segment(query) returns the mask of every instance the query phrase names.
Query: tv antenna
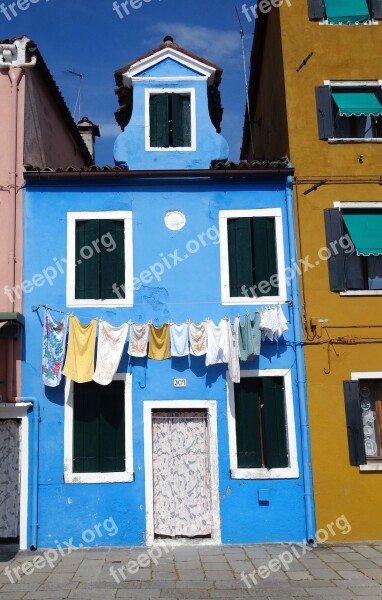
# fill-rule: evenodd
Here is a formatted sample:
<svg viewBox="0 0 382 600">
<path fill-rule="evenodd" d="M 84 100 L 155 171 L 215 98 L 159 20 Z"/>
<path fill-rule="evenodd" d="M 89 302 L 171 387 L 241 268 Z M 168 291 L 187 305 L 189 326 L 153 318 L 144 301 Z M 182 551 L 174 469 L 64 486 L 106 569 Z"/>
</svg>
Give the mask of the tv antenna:
<svg viewBox="0 0 382 600">
<path fill-rule="evenodd" d="M 78 92 L 75 106 L 73 114 L 73 117 L 76 122 L 78 122 L 81 116 L 81 102 L 82 98 L 83 80 L 83 75 L 79 73 L 69 69 L 67 69 L 67 73 L 71 75 L 79 78 L 79 88 Z M 76 117 L 76 113 L 78 113 L 78 116 L 76 120 Z"/>
<path fill-rule="evenodd" d="M 253 158 L 255 154 L 253 133 L 252 124 L 250 105 L 249 94 L 249 87 L 248 82 L 246 61 L 244 40 L 245 38 L 244 30 L 242 24 L 237 6 L 235 8 L 240 28 L 240 33 L 242 49 L 243 66 L 246 95 L 247 112 L 249 125 L 251 144 Z"/>
</svg>

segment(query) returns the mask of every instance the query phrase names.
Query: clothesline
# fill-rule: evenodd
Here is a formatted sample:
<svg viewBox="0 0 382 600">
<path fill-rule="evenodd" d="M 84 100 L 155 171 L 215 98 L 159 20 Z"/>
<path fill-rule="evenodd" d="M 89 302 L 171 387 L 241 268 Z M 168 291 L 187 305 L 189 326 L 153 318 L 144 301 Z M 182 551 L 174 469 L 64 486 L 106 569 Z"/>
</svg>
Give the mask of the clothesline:
<svg viewBox="0 0 382 600">
<path fill-rule="evenodd" d="M 56 310 L 65 317 L 59 322 L 55 321 L 51 314 L 49 306 L 45 304 L 45 314 L 43 330 L 43 348 L 42 371 L 44 385 L 51 387 L 57 387 L 63 374 L 76 383 L 83 383 L 94 381 L 102 385 L 110 385 L 120 363 L 127 338 L 129 338 L 127 354 L 134 358 L 148 358 L 158 361 L 162 361 L 172 358 L 183 358 L 188 356 L 205 357 L 206 367 L 226 363 L 233 383 L 240 382 L 240 361 L 251 361 L 260 355 L 262 342 L 267 338 L 271 341 L 278 341 L 288 329 L 288 322 L 280 306 L 256 311 L 252 320 L 248 310 L 243 322 L 238 314 L 232 325 L 230 317 L 222 318 L 217 325 L 212 320 L 202 321 L 199 325 L 189 321 L 180 324 L 168 323 L 158 327 L 151 323 L 138 324 L 126 322 L 118 326 L 113 326 L 104 320 L 92 319 L 88 325 L 82 324 L 74 314 Z M 67 333 L 68 337 L 67 352 L 66 347 Z"/>
<path fill-rule="evenodd" d="M 72 312 L 64 311 L 53 308 L 51 305 L 41 304 L 32 308 L 32 312 L 38 312 L 40 308 L 44 308 L 46 310 L 67 316 L 75 316 L 78 318 L 93 321 L 97 321 L 98 323 L 107 321 L 106 319 L 99 317 L 91 317 L 88 315 L 82 315 Z M 281 307 L 283 303 L 279 303 L 272 305 L 265 305 L 260 308 L 256 307 L 255 314 L 260 312 L 264 310 L 268 310 L 272 309 L 276 307 Z M 246 313 L 240 314 L 238 312 L 236 316 L 241 319 L 247 315 L 251 314 L 247 308 Z M 178 324 L 171 319 L 163 323 L 169 325 Z M 124 322 L 128 324 L 128 325 L 139 324 L 135 321 L 129 320 Z M 227 315 L 221 318 L 227 321 L 234 317 Z M 203 322 L 211 322 L 214 320 L 207 317 L 206 319 L 202 319 Z M 151 320 L 141 323 L 150 325 L 155 323 Z M 189 324 L 193 322 L 190 318 L 183 322 Z M 285 303 L 289 306 L 292 306 L 292 302 Z"/>
</svg>

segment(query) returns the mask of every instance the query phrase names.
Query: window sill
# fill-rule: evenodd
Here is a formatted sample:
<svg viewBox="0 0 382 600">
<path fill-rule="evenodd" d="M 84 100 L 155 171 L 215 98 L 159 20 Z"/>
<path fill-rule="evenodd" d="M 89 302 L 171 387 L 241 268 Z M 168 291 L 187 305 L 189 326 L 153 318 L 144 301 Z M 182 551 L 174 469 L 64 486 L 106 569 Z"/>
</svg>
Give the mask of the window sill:
<svg viewBox="0 0 382 600">
<path fill-rule="evenodd" d="M 243 297 L 222 298 L 222 305 L 261 305 L 263 306 L 277 304 L 284 304 L 287 302 L 287 298 L 280 296 L 254 298 L 250 297 L 242 296 Z"/>
<path fill-rule="evenodd" d="M 64 475 L 64 482 L 67 484 L 94 484 L 117 483 L 129 483 L 134 482 L 134 473 L 129 472 L 119 473 L 68 473 L 67 471 Z"/>
<path fill-rule="evenodd" d="M 147 147 L 145 151 L 154 152 L 192 152 L 190 151 L 195 152 L 196 150 L 196 145 L 191 145 L 193 146 L 179 147 Z"/>
<path fill-rule="evenodd" d="M 350 291 L 340 292 L 340 296 L 382 296 L 382 290 L 353 290 L 355 291 Z"/>
<path fill-rule="evenodd" d="M 379 144 L 382 143 L 382 138 L 367 138 L 369 139 L 361 138 L 329 138 L 328 141 L 331 144 L 343 144 L 352 143 L 357 144 L 366 143 L 370 144 L 371 143 Z"/>
<path fill-rule="evenodd" d="M 263 468 L 253 469 L 231 469 L 231 479 L 246 480 L 268 480 L 275 479 L 273 480 L 282 479 L 299 479 L 299 469 L 290 467 L 289 468 L 267 469 Z"/>
<path fill-rule="evenodd" d="M 348 22 L 342 23 L 331 23 L 326 19 L 319 21 L 319 25 L 341 26 L 365 26 L 378 25 L 379 21 L 378 20 L 370 19 L 369 21 L 362 23 L 346 23 Z"/>
<path fill-rule="evenodd" d="M 360 472 L 382 472 L 382 462 L 380 463 L 371 463 L 364 465 L 360 465 L 359 470 L 360 468 Z"/>
<path fill-rule="evenodd" d="M 126 299 L 113 300 L 115 299 L 101 300 L 96 300 L 86 299 L 82 300 L 68 299 L 67 304 L 68 307 L 133 307 L 133 298 L 124 298 Z"/>
</svg>

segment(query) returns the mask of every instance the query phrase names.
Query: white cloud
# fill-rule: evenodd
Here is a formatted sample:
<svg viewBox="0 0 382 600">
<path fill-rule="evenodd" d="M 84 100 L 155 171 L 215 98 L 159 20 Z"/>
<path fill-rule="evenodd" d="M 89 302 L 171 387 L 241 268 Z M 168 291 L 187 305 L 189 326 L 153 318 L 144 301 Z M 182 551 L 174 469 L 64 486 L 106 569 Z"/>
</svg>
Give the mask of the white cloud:
<svg viewBox="0 0 382 600">
<path fill-rule="evenodd" d="M 166 35 L 171 35 L 176 43 L 188 50 L 192 51 L 210 60 L 221 63 L 219 66 L 223 66 L 240 52 L 240 37 L 238 31 L 211 29 L 199 26 L 188 26 L 182 23 L 178 22 L 169 23 L 165 22 L 160 22 L 149 28 L 149 32 L 153 34 Z M 155 38 L 151 38 L 150 43 L 158 44 L 158 39 L 156 35 Z"/>
<path fill-rule="evenodd" d="M 112 123 L 104 123 L 99 125 L 100 129 L 101 137 L 104 139 L 112 138 L 116 138 L 122 131 L 119 126 L 115 123 L 111 122 Z"/>
</svg>

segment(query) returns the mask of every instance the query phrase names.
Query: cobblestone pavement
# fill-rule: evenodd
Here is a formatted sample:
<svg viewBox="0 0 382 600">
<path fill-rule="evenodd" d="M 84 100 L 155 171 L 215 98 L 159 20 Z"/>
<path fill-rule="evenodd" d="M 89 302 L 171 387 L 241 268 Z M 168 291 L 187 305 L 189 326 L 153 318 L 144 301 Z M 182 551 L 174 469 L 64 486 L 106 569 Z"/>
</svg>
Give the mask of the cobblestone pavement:
<svg viewBox="0 0 382 600">
<path fill-rule="evenodd" d="M 91 550 L 71 550 L 70 554 L 56 558 L 54 550 L 44 555 L 44 551 L 15 553 L 10 546 L 0 548 L 0 600 L 15 600 L 108 599 L 121 598 L 148 600 L 160 598 L 170 600 L 219 599 L 230 600 L 248 598 L 275 600 L 303 599 L 326 600 L 361 598 L 371 600 L 382 598 L 382 542 L 367 544 L 325 545 L 312 549 L 300 545 L 190 546 L 154 548 L 150 558 L 148 549 L 106 548 Z"/>
</svg>

